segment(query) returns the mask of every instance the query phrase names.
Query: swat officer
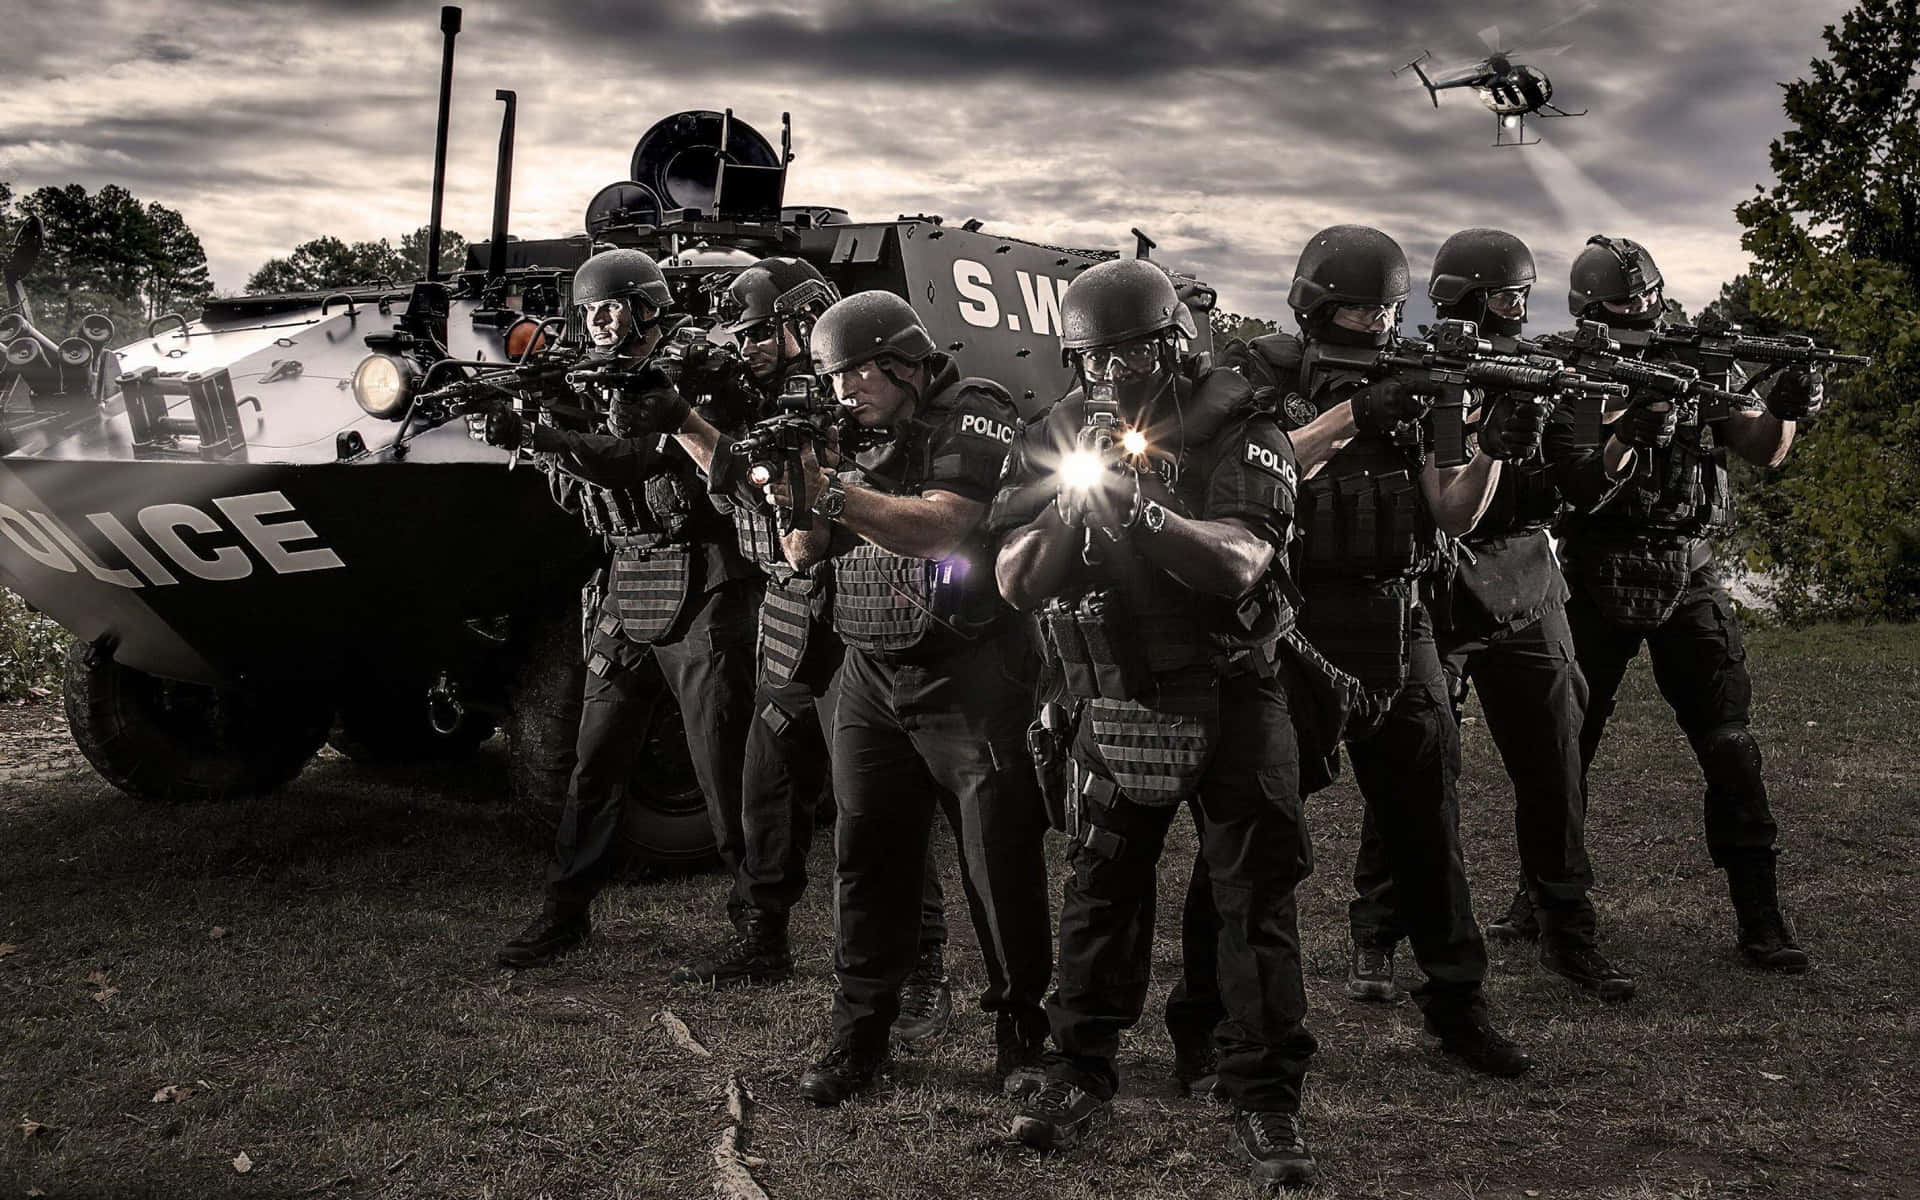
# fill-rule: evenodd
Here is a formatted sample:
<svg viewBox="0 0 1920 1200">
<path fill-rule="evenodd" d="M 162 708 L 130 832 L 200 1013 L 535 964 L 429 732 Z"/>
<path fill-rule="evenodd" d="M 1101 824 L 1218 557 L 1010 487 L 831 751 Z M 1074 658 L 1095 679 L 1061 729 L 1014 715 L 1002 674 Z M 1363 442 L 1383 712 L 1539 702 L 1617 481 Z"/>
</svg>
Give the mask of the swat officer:
<svg viewBox="0 0 1920 1200">
<path fill-rule="evenodd" d="M 784 979 L 792 972 L 787 917 L 806 885 L 806 859 L 829 768 L 825 737 L 843 645 L 831 625 L 831 578 L 825 563 L 798 572 L 785 557 L 775 516 L 729 438 L 693 415 L 674 434 L 707 476 L 714 502 L 732 517 L 740 549 L 768 578 L 762 605 L 754 710 L 745 748 L 742 793 L 743 850 L 738 889 L 746 904 L 739 935 L 712 952 L 674 969 L 672 980 L 707 984 Z M 839 296 L 833 285 L 805 260 L 779 255 L 759 260 L 735 276 L 718 306 L 739 349 L 745 375 L 737 384 L 748 393 L 755 418 L 810 415 L 814 386 L 807 345 L 813 324 Z M 938 872 L 927 871 L 920 958 L 902 991 L 899 1031 L 904 1041 L 922 1042 L 943 1030 L 953 1010 L 942 958 L 946 932 Z"/>
<path fill-rule="evenodd" d="M 1583 780 L 1599 744 L 1626 669 L 1646 643 L 1656 682 L 1686 734 L 1706 779 L 1705 826 L 1711 861 L 1726 873 L 1743 955 L 1757 967 L 1788 972 L 1804 971 L 1809 960 L 1779 908 L 1775 867 L 1776 829 L 1761 772 L 1761 752 L 1749 728 L 1751 685 L 1740 625 L 1713 553 L 1712 537 L 1731 526 L 1728 450 L 1757 465 L 1777 466 L 1789 451 L 1798 424 L 1817 414 L 1824 400 L 1821 380 L 1810 368 L 1794 368 L 1777 375 L 1763 407 L 1680 422 L 1676 408 L 1637 402 L 1615 424 L 1615 437 L 1637 441 L 1645 461 L 1610 501 L 1591 512 L 1570 514 L 1558 525 L 1572 593 L 1567 610 L 1578 661 L 1592 692 L 1581 734 Z M 1664 307 L 1661 272 L 1645 248 L 1631 239 L 1595 236 L 1578 255 L 1571 268 L 1569 308 L 1573 316 L 1605 322 L 1616 339 L 1652 361 L 1678 361 L 1710 373 L 1728 373 L 1731 364 L 1690 358 L 1685 350 L 1657 344 Z"/>
<path fill-rule="evenodd" d="M 816 1104 L 834 1105 L 869 1085 L 888 1058 L 888 1035 L 919 946 L 926 847 L 934 810 L 944 809 L 955 834 L 968 899 L 989 980 L 981 1005 L 996 1016 L 996 1074 L 1003 1078 L 1036 1060 L 1046 1020 L 1040 1006 L 1052 965 L 1042 841 L 1045 819 L 1024 737 L 1032 700 L 1031 653 L 994 591 L 982 524 L 1019 418 L 1004 389 L 985 379 L 963 379 L 903 298 L 871 290 L 840 299 L 816 322 L 810 347 L 815 370 L 828 377 L 854 427 L 824 465 L 810 449 L 800 459 L 801 486 L 818 520 L 783 537 L 789 560 L 801 571 L 831 557 L 834 589 L 833 624 L 846 646 L 830 745 L 836 798 L 837 936 L 832 1046 L 802 1077 L 801 1093 Z M 796 482 L 785 473 L 768 487 L 771 502 L 791 509 Z"/>
<path fill-rule="evenodd" d="M 1300 471 L 1302 630 L 1327 657 L 1389 703 L 1383 723 L 1366 737 L 1348 739 L 1347 749 L 1365 805 L 1362 836 L 1380 844 L 1396 902 L 1385 910 L 1362 891 L 1349 906 L 1353 947 L 1348 979 L 1390 978 L 1391 947 L 1404 935 L 1427 981 L 1417 992 L 1428 1030 L 1446 1051 L 1486 1074 L 1517 1075 L 1531 1068 L 1532 1060 L 1491 1024 L 1484 995 L 1486 949 L 1473 917 L 1458 831 L 1458 736 L 1428 614 L 1415 583 L 1439 563 L 1443 536 L 1471 530 L 1498 486 L 1500 461 L 1489 454 L 1443 471 L 1424 453 L 1419 423 L 1431 403 L 1403 380 L 1374 371 L 1373 358 L 1392 342 L 1411 280 L 1398 243 L 1377 229 L 1343 224 L 1318 232 L 1301 254 L 1289 296 L 1301 337 L 1277 334 L 1255 339 L 1247 368 L 1257 384 L 1286 397 L 1284 409 L 1307 422 L 1291 433 Z M 1191 993 L 1199 984 L 1190 968 L 1185 979 Z M 1170 1027 L 1182 1018 L 1178 1007 L 1169 1013 Z M 1357 892 L 1369 881 L 1357 873 Z"/>
<path fill-rule="evenodd" d="M 1150 974 L 1155 878 L 1168 826 L 1183 802 L 1194 808 L 1220 921 L 1219 968 L 1227 1009 L 1220 1030 L 1220 1089 L 1236 1108 L 1233 1144 L 1263 1183 L 1311 1184 L 1315 1169 L 1298 1124 L 1302 1080 L 1316 1043 L 1305 1027 L 1294 889 L 1309 872 L 1310 851 L 1298 784 L 1299 761 L 1277 647 L 1294 619 L 1285 567 L 1297 478 L 1291 444 L 1271 415 L 1254 408 L 1245 378 L 1182 358 L 1196 327 L 1166 273 L 1148 261 L 1102 262 L 1079 275 L 1061 299 L 1062 346 L 1080 384 L 1024 435 L 1009 463 L 992 519 L 1008 533 L 995 569 L 1002 594 L 1019 609 L 1039 609 L 1050 663 L 1062 676 L 1073 729 L 1064 825 L 1071 841 L 1060 929 L 1060 977 L 1048 1008 L 1054 1043 L 1043 1084 L 1024 1098 L 1012 1132 L 1030 1146 L 1054 1148 L 1072 1144 L 1106 1114 L 1119 1082 L 1114 1063 L 1121 1033 L 1139 1019 Z"/>
<path fill-rule="evenodd" d="M 1547 427 L 1544 407 L 1526 397 L 1496 394 L 1486 398 L 1480 422 L 1478 450 L 1504 462 L 1492 503 L 1472 530 L 1455 544 L 1455 567 L 1433 599 L 1439 654 L 1450 681 L 1456 719 L 1470 684 L 1478 687 L 1486 722 L 1514 786 L 1516 833 L 1524 883 L 1513 904 L 1531 920 L 1538 914 L 1542 966 L 1607 1000 L 1630 999 L 1635 983 L 1598 950 L 1595 912 L 1587 893 L 1593 881 L 1584 843 L 1584 801 L 1580 787 L 1579 732 L 1586 706 L 1586 685 L 1576 665 L 1565 610 L 1567 591 L 1546 531 L 1568 501 L 1596 504 L 1623 476 L 1606 476 L 1596 451 L 1579 449 L 1570 417 Z M 1471 320 L 1499 349 L 1510 353 L 1522 331 L 1536 266 L 1523 241 L 1498 229 L 1471 228 L 1448 237 L 1435 257 L 1427 291 L 1439 318 Z M 1356 887 L 1364 903 L 1383 915 L 1396 910 L 1390 873 L 1377 826 L 1369 829 L 1356 862 Z M 1348 988 L 1357 999 L 1389 1001 L 1395 997 L 1391 954 L 1364 954 Z M 1385 915 L 1374 924 L 1389 933 L 1398 928 L 1398 916 Z"/>
<path fill-rule="evenodd" d="M 609 389 L 607 432 L 575 432 L 528 422 L 508 406 L 495 407 L 477 422 L 486 442 L 511 450 L 525 446 L 562 482 L 562 495 L 611 549 L 608 586 L 592 627 L 577 753 L 540 915 L 497 952 L 500 964 L 517 968 L 544 964 L 589 936 L 591 902 L 613 871 L 622 796 L 647 731 L 651 703 L 636 670 L 651 652 L 681 708 L 690 753 L 724 863 L 737 868 L 741 850 L 739 757 L 751 717 L 753 645 L 759 576 L 739 552 L 729 525 L 707 500 L 692 459 L 655 431 L 678 426 L 691 410 L 665 369 L 650 359 L 662 341 L 671 294 L 659 266 L 639 250 L 617 249 L 595 254 L 575 272 L 573 292 L 591 348 L 589 362 L 621 381 Z M 745 414 L 714 410 L 711 419 L 731 427 Z"/>
</svg>

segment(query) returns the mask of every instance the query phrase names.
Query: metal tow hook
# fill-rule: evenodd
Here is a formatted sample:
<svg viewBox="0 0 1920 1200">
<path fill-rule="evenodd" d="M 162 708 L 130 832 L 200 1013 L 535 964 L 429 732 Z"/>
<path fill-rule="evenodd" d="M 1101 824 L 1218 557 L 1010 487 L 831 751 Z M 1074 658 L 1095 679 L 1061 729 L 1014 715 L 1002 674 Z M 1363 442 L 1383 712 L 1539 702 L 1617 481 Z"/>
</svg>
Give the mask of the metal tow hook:
<svg viewBox="0 0 1920 1200">
<path fill-rule="evenodd" d="M 465 720 L 466 708 L 459 695 L 458 685 L 443 671 L 435 683 L 429 690 L 427 696 L 430 724 L 437 734 L 448 736 L 457 731 Z"/>
</svg>

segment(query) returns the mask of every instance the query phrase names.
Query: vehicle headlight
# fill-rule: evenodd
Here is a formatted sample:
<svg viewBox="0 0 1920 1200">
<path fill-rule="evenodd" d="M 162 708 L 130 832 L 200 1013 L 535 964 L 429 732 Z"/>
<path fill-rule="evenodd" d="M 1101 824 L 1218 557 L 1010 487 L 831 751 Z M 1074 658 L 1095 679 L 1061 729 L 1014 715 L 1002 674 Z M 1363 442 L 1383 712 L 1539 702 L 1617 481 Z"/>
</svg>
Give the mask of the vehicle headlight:
<svg viewBox="0 0 1920 1200">
<path fill-rule="evenodd" d="M 357 365 L 351 378 L 351 389 L 358 405 L 369 415 L 390 420 L 400 420 L 412 395 L 417 379 L 417 372 L 409 361 L 399 356 L 375 353 L 368 356 Z"/>
</svg>

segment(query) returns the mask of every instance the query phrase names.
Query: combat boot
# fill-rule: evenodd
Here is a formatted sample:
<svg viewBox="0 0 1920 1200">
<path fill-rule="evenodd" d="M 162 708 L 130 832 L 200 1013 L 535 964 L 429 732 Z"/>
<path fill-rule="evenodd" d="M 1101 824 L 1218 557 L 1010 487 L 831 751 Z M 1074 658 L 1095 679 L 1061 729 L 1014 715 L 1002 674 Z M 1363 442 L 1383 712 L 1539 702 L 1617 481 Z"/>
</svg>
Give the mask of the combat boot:
<svg viewBox="0 0 1920 1200">
<path fill-rule="evenodd" d="M 1779 908 L 1775 863 L 1770 856 L 1756 856 L 1728 868 L 1729 891 L 1738 922 L 1738 946 L 1749 962 L 1760 968 L 1787 973 L 1805 972 L 1810 958 L 1797 944 L 1793 930 Z"/>
<path fill-rule="evenodd" d="M 1542 936 L 1539 952 L 1539 962 L 1543 968 L 1585 989 L 1604 1001 L 1623 1002 L 1632 998 L 1636 990 L 1635 979 L 1615 966 L 1591 944 L 1560 937 Z"/>
<path fill-rule="evenodd" d="M 1047 1024 L 1039 1010 L 1032 1010 L 1023 1021 L 1021 1014 L 1003 1012 L 996 1014 L 995 1037 L 996 1052 L 994 1072 L 1003 1094 L 1017 1102 L 1023 1102 L 1036 1093 L 1046 1080 L 1040 1065 L 1044 1055 Z"/>
<path fill-rule="evenodd" d="M 1038 1149 L 1064 1149 L 1077 1144 L 1093 1126 L 1110 1118 L 1111 1102 L 1099 1098 L 1070 1082 L 1058 1079 L 1049 1079 L 1024 1102 L 1011 1127 L 1012 1135 L 1023 1144 Z"/>
<path fill-rule="evenodd" d="M 1535 940 L 1540 932 L 1533 904 L 1525 886 L 1518 889 L 1505 914 L 1484 926 L 1486 936 L 1501 940 L 1512 941 Z"/>
<path fill-rule="evenodd" d="M 939 1038 L 950 1027 L 953 1011 L 951 988 L 944 967 L 942 943 L 925 943 L 913 970 L 902 984 L 899 997 L 899 1011 L 893 1031 L 904 1044 L 916 1049 Z"/>
<path fill-rule="evenodd" d="M 824 1056 L 805 1072 L 798 1087 L 801 1095 L 813 1104 L 824 1107 L 836 1106 L 872 1085 L 878 1075 L 891 1061 L 886 1041 L 865 1042 L 846 1037 L 837 1037 Z"/>
<path fill-rule="evenodd" d="M 1241 1112 L 1236 1114 L 1229 1147 L 1251 1162 L 1253 1181 L 1264 1188 L 1309 1188 L 1317 1182 L 1317 1166 L 1301 1134 L 1298 1114 L 1290 1112 Z"/>
<path fill-rule="evenodd" d="M 1396 986 L 1394 976 L 1394 947 L 1381 948 L 1352 943 L 1348 978 L 1346 988 L 1349 997 L 1357 1000 L 1379 1003 L 1394 1003 L 1403 995 Z"/>
<path fill-rule="evenodd" d="M 1499 1077 L 1516 1077 L 1530 1071 L 1534 1065 L 1533 1059 L 1493 1026 L 1487 1015 L 1477 1007 L 1436 1020 L 1430 1013 L 1425 1020 L 1428 1031 L 1439 1039 L 1441 1051 L 1459 1059 L 1476 1071 Z"/>
<path fill-rule="evenodd" d="M 718 987 L 732 984 L 778 982 L 791 978 L 792 963 L 787 934 L 787 914 L 749 907 L 741 915 L 738 934 L 712 954 L 678 966 L 669 975 L 670 982 L 700 984 Z"/>
<path fill-rule="evenodd" d="M 497 951 L 496 960 L 500 966 L 518 969 L 548 965 L 555 959 L 582 944 L 591 934 L 591 920 L 586 907 L 568 907 L 549 904 L 543 907 L 541 914 Z"/>
</svg>

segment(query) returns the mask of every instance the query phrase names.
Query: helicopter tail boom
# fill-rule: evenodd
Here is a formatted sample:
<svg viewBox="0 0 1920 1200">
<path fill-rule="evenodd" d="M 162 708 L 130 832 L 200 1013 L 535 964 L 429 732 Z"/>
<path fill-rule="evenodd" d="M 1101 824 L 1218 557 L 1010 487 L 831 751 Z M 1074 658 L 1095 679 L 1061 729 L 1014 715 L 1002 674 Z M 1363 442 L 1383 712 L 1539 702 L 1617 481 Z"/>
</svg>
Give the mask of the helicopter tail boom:
<svg viewBox="0 0 1920 1200">
<path fill-rule="evenodd" d="M 1436 87 L 1420 66 L 1421 62 L 1430 57 L 1430 53 L 1424 50 L 1422 54 L 1392 73 L 1396 78 L 1408 69 L 1413 70 L 1428 93 L 1434 107 L 1438 109 L 1438 100 Z"/>
</svg>

